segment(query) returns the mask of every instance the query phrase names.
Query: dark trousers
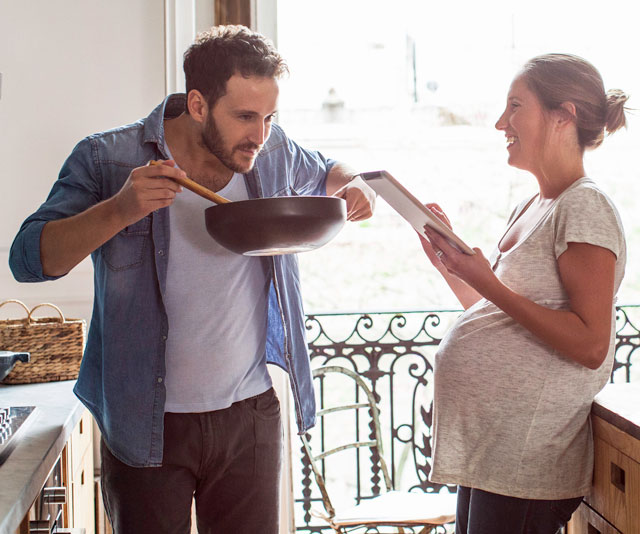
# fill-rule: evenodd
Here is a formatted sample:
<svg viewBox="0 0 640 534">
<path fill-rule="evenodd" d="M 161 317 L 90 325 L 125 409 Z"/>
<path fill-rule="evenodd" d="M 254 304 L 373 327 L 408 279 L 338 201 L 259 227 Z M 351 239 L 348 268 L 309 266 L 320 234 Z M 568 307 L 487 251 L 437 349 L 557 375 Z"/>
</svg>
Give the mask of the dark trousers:
<svg viewBox="0 0 640 534">
<path fill-rule="evenodd" d="M 227 409 L 204 413 L 165 413 L 163 466 L 159 467 L 136 468 L 126 465 L 113 456 L 103 442 L 101 443 L 103 496 L 106 510 L 115 534 L 188 534 L 190 530 L 192 501 L 195 496 L 198 534 L 276 534 L 278 530 L 279 498 L 279 479 L 282 456 L 282 430 L 279 403 L 274 391 L 270 390 L 260 395 L 235 403 Z"/>
<path fill-rule="evenodd" d="M 583 497 L 561 500 L 536 500 L 522 499 L 500 495 L 477 489 L 459 486 L 457 496 L 456 525 L 456 534 L 556 534 L 560 528 L 568 522 L 572 514 L 581 503 Z"/>
</svg>

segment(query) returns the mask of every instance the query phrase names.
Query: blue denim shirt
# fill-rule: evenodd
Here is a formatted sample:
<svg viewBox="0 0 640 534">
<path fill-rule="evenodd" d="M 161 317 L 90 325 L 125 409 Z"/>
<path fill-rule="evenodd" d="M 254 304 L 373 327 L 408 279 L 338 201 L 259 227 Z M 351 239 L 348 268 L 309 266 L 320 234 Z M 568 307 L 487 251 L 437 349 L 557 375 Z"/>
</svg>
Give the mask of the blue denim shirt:
<svg viewBox="0 0 640 534">
<path fill-rule="evenodd" d="M 166 208 L 154 212 L 124 229 L 91 254 L 94 266 L 94 306 L 83 360 L 74 392 L 93 414 L 111 451 L 122 461 L 133 466 L 160 466 L 162 461 L 165 390 L 165 345 L 169 327 L 163 299 L 166 287 L 168 251 L 170 244 L 168 212 Z M 45 203 L 23 223 L 12 245 L 9 263 L 15 278 L 23 283 L 55 279 L 43 274 L 40 256 L 40 237 L 43 226 L 49 221 L 75 215 L 119 192 L 132 169 L 146 164 L 150 159 L 165 159 L 163 119 L 178 116 L 185 108 L 185 95 L 171 95 L 147 117 L 130 125 L 87 137 L 77 145 L 65 163 Z M 297 259 L 294 254 L 265 258 L 272 278 L 269 296 L 266 359 L 289 372 L 299 432 L 304 432 L 315 424 L 315 403 L 306 340 Z M 327 173 L 333 164 L 318 153 L 302 149 L 286 136 L 280 127 L 273 125 L 271 135 L 256 160 L 255 167 L 244 176 L 252 198 L 292 195 L 325 195 Z M 211 387 L 215 387 L 217 377 L 211 376 Z M 212 290 L 212 306 L 216 300 Z"/>
</svg>

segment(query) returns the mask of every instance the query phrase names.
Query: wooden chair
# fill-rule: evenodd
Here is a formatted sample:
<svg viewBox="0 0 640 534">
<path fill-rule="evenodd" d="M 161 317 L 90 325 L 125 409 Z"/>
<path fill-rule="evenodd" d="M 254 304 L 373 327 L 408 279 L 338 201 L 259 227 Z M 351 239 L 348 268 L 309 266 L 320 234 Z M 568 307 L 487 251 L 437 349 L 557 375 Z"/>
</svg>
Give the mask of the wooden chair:
<svg viewBox="0 0 640 534">
<path fill-rule="evenodd" d="M 362 425 L 367 417 L 366 426 L 370 433 L 366 440 L 351 440 L 346 428 L 338 429 L 330 434 L 340 436 L 340 444 L 324 451 L 326 439 L 312 440 L 309 434 L 301 436 L 305 453 L 315 477 L 323 501 L 325 512 L 321 513 L 314 511 L 313 515 L 323 518 L 337 534 L 345 534 L 353 529 L 362 528 L 395 527 L 398 533 L 405 533 L 404 528 L 410 527 L 412 532 L 427 534 L 438 526 L 455 521 L 456 495 L 446 492 L 441 493 L 403 492 L 394 490 L 383 455 L 379 416 L 376 398 L 361 376 L 346 368 L 334 366 L 327 366 L 313 370 L 314 379 L 321 381 L 320 387 L 325 387 L 324 382 L 329 375 L 338 373 L 351 379 L 356 385 L 355 401 L 328 407 L 322 406 L 317 414 L 320 424 L 326 429 L 330 428 L 329 416 L 342 412 L 353 410 L 355 415 L 355 425 Z M 359 504 L 352 506 L 339 506 L 330 499 L 324 474 L 327 458 L 350 449 L 369 449 L 374 463 L 379 466 L 386 491 L 360 500 Z"/>
</svg>

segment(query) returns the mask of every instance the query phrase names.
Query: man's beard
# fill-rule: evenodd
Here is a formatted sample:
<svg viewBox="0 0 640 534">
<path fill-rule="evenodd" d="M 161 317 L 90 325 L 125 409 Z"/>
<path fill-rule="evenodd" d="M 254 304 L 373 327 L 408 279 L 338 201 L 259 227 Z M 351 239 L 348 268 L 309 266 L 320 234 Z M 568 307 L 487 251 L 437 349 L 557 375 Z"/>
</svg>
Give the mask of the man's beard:
<svg viewBox="0 0 640 534">
<path fill-rule="evenodd" d="M 260 146 L 253 143 L 247 143 L 235 146 L 230 150 L 225 149 L 223 140 L 213 118 L 210 115 L 206 120 L 202 134 L 202 139 L 204 146 L 228 168 L 237 173 L 245 173 L 249 171 L 253 168 L 254 160 L 244 165 L 234 162 L 233 155 L 236 150 L 257 150 Z"/>
</svg>

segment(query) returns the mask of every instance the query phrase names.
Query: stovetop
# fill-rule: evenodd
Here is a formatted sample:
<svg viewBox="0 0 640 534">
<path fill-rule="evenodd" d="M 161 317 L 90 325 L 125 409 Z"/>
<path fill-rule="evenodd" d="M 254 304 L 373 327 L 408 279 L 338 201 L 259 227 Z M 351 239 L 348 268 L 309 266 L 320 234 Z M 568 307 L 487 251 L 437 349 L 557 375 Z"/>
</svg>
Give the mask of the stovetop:
<svg viewBox="0 0 640 534">
<path fill-rule="evenodd" d="M 20 407 L 10 407 L 4 408 L 0 407 L 0 465 L 4 462 L 15 447 L 19 441 L 27 426 L 33 419 L 32 414 L 36 406 L 22 406 Z"/>
</svg>

